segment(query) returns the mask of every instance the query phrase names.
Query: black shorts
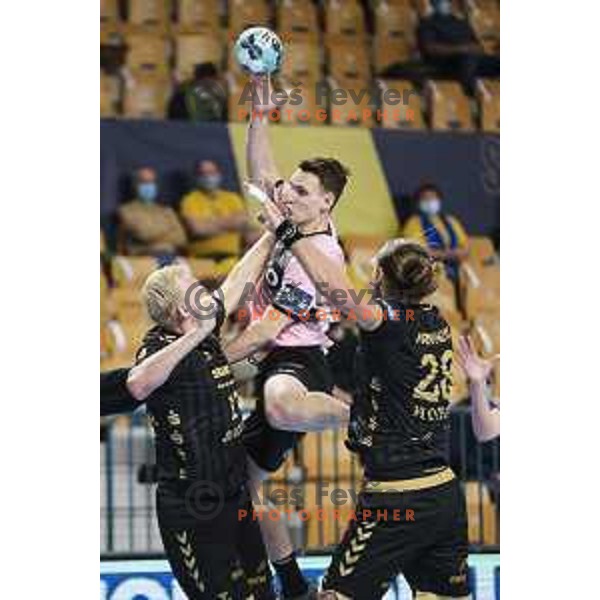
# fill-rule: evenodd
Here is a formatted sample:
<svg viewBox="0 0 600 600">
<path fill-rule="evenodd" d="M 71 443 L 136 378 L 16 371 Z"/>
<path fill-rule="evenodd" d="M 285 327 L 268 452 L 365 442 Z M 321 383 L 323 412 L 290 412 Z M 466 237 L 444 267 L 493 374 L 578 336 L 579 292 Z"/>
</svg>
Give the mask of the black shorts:
<svg viewBox="0 0 600 600">
<path fill-rule="evenodd" d="M 296 378 L 310 391 L 331 392 L 333 385 L 331 374 L 324 351 L 319 347 L 279 347 L 274 350 L 260 363 L 256 383 L 258 396 L 256 408 L 245 422 L 244 443 L 248 453 L 255 463 L 265 471 L 274 472 L 282 465 L 289 450 L 293 448 L 304 433 L 279 430 L 270 426 L 265 415 L 263 390 L 266 382 L 272 375 L 287 374 Z"/>
<path fill-rule="evenodd" d="M 335 590 L 348 597 L 363 600 L 374 600 L 382 597 L 395 577 L 402 572 L 414 592 L 422 591 L 450 597 L 463 597 L 469 594 L 467 561 L 468 553 L 468 536 L 465 501 L 458 479 L 429 489 L 416 491 L 361 494 L 357 508 L 357 519 L 350 522 L 341 543 L 337 548 L 323 581 L 323 589 Z M 413 521 L 406 509 L 413 511 Z"/>
<path fill-rule="evenodd" d="M 225 597 L 229 600 L 244 600 L 251 596 L 257 600 L 274 600 L 275 596 L 272 590 L 272 579 L 258 523 L 250 518 L 240 518 L 239 509 L 246 510 L 248 515 L 252 515 L 252 506 L 246 490 L 237 497 L 224 500 L 197 500 L 190 505 L 184 498 L 160 486 L 157 492 L 157 511 L 159 527 L 165 551 L 174 576 L 189 600 L 212 600 Z"/>
</svg>

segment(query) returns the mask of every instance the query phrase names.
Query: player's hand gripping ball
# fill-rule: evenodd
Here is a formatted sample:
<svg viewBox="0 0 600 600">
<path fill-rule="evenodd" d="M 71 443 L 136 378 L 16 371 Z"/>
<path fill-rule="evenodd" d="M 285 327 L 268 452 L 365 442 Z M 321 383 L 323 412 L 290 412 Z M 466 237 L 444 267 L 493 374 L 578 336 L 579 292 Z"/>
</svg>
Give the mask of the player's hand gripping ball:
<svg viewBox="0 0 600 600">
<path fill-rule="evenodd" d="M 236 41 L 234 48 L 234 54 L 241 67 L 247 72 L 253 75 L 261 75 L 272 74 L 280 68 L 283 60 L 283 44 L 277 35 L 270 29 L 263 27 L 252 27 L 242 32 Z"/>
</svg>

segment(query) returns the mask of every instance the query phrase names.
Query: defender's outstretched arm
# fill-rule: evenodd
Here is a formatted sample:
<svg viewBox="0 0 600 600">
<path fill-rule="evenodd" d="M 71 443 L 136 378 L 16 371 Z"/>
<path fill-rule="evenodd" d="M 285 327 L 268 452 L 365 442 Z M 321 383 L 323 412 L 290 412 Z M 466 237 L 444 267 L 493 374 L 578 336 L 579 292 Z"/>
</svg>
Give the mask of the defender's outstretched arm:
<svg viewBox="0 0 600 600">
<path fill-rule="evenodd" d="M 215 316 L 199 321 L 197 328 L 187 333 L 167 346 L 147 357 L 129 371 L 126 384 L 129 392 L 134 398 L 140 402 L 144 401 L 150 394 L 165 383 L 177 365 L 212 332 L 216 324 Z"/>
<path fill-rule="evenodd" d="M 244 255 L 233 268 L 223 283 L 221 287 L 226 314 L 231 314 L 238 306 L 248 286 L 256 286 L 258 280 L 263 271 L 266 262 L 269 256 L 275 241 L 274 235 L 267 231 Z"/>
</svg>

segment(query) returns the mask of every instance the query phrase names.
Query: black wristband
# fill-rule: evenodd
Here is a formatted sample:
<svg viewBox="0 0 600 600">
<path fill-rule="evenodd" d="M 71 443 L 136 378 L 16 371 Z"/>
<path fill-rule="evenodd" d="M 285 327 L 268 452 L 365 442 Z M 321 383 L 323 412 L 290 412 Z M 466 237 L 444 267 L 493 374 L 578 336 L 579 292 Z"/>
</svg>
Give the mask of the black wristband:
<svg viewBox="0 0 600 600">
<path fill-rule="evenodd" d="M 275 235 L 278 241 L 282 242 L 285 247 L 289 248 L 297 241 L 303 237 L 298 229 L 297 225 L 292 222 L 288 219 L 286 219 L 280 223 L 275 232 Z"/>
<path fill-rule="evenodd" d="M 223 324 L 226 318 L 226 313 L 223 301 L 214 293 L 213 298 L 217 306 L 215 316 L 216 322 L 214 330 L 214 334 L 218 335 Z"/>
</svg>

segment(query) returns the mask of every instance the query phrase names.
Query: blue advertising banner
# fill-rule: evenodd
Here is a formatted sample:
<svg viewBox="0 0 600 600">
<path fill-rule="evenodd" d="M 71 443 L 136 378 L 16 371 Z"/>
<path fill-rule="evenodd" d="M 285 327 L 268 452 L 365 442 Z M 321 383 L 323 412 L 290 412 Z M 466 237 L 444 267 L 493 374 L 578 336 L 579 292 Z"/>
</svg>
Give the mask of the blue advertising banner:
<svg viewBox="0 0 600 600">
<path fill-rule="evenodd" d="M 140 561 L 109 561 L 101 562 L 100 579 L 100 600 L 187 600 L 172 575 L 167 562 L 160 560 L 142 560 Z M 471 555 L 469 559 L 471 585 L 473 592 L 473 600 L 500 600 L 500 558 L 498 554 Z M 302 557 L 300 561 L 303 572 L 309 579 L 318 582 L 322 577 L 330 561 L 330 556 L 316 556 L 314 557 Z M 403 577 L 398 577 L 383 600 L 411 600 L 410 590 Z"/>
</svg>

